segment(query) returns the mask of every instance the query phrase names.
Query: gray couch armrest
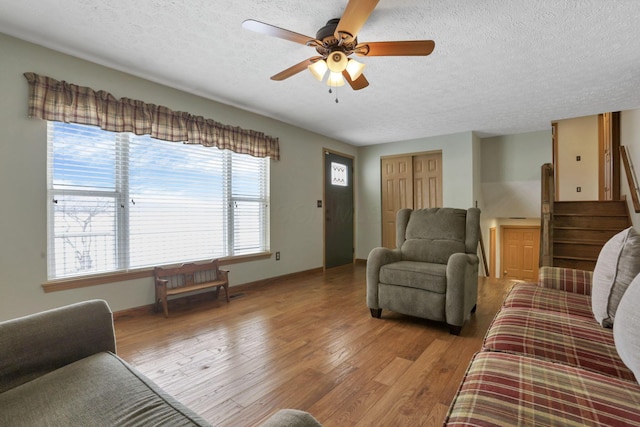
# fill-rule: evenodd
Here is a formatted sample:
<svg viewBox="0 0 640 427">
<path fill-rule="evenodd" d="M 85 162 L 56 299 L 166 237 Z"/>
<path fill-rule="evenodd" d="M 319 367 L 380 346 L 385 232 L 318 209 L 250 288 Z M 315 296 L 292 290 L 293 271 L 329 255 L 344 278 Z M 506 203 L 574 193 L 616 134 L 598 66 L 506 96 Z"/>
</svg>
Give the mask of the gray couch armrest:
<svg viewBox="0 0 640 427">
<path fill-rule="evenodd" d="M 379 247 L 373 249 L 370 253 L 367 260 L 366 271 L 367 295 L 366 299 L 368 307 L 374 309 L 378 309 L 378 293 L 379 273 L 382 266 L 393 262 L 397 262 L 401 260 L 401 253 L 399 249 L 393 249 L 393 250 L 383 247 Z"/>
<path fill-rule="evenodd" d="M 103 351 L 116 352 L 112 313 L 106 302 L 102 300 L 91 300 L 7 321 L 0 323 L 0 393 L 25 383 L 75 361 Z"/>
<path fill-rule="evenodd" d="M 447 279 L 446 301 L 445 310 L 446 321 L 449 325 L 462 326 L 466 317 L 477 302 L 478 272 L 479 259 L 477 255 L 461 253 L 455 253 L 449 258 L 446 271 Z"/>
</svg>

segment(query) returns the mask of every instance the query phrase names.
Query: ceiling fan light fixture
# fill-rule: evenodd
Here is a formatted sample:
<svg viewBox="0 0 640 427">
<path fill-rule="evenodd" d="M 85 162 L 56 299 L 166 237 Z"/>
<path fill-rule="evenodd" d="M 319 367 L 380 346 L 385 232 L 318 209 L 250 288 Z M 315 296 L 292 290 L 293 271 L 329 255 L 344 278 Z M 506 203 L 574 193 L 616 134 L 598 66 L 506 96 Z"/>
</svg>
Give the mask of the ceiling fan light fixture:
<svg viewBox="0 0 640 427">
<path fill-rule="evenodd" d="M 341 73 L 331 71 L 327 80 L 327 85 L 331 87 L 337 87 L 344 86 L 345 82 Z"/>
<path fill-rule="evenodd" d="M 329 70 L 334 73 L 341 73 L 346 69 L 348 61 L 347 56 L 343 52 L 339 51 L 332 51 L 326 59 L 327 65 Z"/>
<path fill-rule="evenodd" d="M 352 82 L 359 78 L 362 74 L 365 67 L 365 64 L 359 62 L 353 59 L 349 59 L 346 68 L 347 73 L 348 73 L 351 78 Z"/>
<path fill-rule="evenodd" d="M 309 71 L 310 71 L 317 80 L 322 81 L 326 72 L 327 72 L 328 68 L 327 63 L 322 59 L 321 59 L 308 66 Z"/>
</svg>

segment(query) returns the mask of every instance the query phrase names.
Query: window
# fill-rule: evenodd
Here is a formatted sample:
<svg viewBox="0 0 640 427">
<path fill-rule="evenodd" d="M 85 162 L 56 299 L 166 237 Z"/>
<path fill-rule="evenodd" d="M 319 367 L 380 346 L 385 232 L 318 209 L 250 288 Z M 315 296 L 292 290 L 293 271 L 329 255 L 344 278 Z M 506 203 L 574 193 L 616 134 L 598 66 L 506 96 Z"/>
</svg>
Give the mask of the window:
<svg viewBox="0 0 640 427">
<path fill-rule="evenodd" d="M 48 125 L 48 248 L 48 277 L 52 279 L 132 269 L 142 267 L 230 256 L 263 253 L 269 250 L 268 234 L 269 220 L 269 158 L 259 158 L 203 146 L 163 141 L 133 134 L 106 132 L 96 127 L 50 121 Z"/>
<path fill-rule="evenodd" d="M 337 186 L 348 186 L 348 180 L 347 165 L 335 162 L 331 162 L 331 184 Z"/>
</svg>

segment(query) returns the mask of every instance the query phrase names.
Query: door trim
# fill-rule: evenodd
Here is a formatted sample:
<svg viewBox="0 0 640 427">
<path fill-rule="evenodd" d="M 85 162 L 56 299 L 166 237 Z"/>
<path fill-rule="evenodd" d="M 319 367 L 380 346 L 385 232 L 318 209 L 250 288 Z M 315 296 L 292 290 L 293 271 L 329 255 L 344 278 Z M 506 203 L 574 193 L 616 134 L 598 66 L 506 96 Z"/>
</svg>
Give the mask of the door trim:
<svg viewBox="0 0 640 427">
<path fill-rule="evenodd" d="M 323 243 L 322 251 L 323 263 L 323 271 L 326 270 L 326 222 L 325 209 L 327 201 L 326 196 L 326 180 L 325 155 L 329 153 L 343 157 L 348 158 L 352 161 L 352 170 L 353 178 L 352 182 L 353 190 L 353 196 L 352 200 L 353 210 L 353 242 L 354 250 L 352 256 L 352 263 L 355 263 L 356 235 L 356 207 L 355 203 L 356 191 L 355 164 L 355 156 L 324 147 L 323 146 L 321 155 L 322 165 L 322 221 L 323 227 L 322 231 Z"/>
<path fill-rule="evenodd" d="M 496 248 L 497 244 L 496 235 L 496 227 L 491 227 L 489 231 L 490 231 L 490 246 L 489 250 L 490 254 L 489 273 L 489 277 L 493 278 L 497 278 L 496 269 L 496 252 L 497 254 Z"/>
</svg>

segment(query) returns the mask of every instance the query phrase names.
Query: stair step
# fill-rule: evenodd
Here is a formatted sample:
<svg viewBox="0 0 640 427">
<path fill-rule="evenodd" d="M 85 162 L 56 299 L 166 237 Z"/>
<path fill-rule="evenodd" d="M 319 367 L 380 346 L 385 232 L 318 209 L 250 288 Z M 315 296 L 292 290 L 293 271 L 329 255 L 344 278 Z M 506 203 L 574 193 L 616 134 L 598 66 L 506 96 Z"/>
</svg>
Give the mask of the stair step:
<svg viewBox="0 0 640 427">
<path fill-rule="evenodd" d="M 552 262 L 554 266 L 580 269 L 592 271 L 603 246 L 613 236 L 631 225 L 627 203 L 624 199 L 619 201 L 566 201 L 554 202 L 553 209 L 553 229 L 550 239 L 553 243 L 553 258 Z"/>
<path fill-rule="evenodd" d="M 561 242 L 554 239 L 553 252 L 554 257 L 562 257 L 594 260 L 598 257 L 603 246 L 603 242 L 587 242 L 565 241 Z"/>
<path fill-rule="evenodd" d="M 622 230 L 620 229 L 597 229 L 573 227 L 554 227 L 553 232 L 553 236 L 554 240 L 567 241 L 576 241 L 583 242 L 588 241 L 605 243 L 616 234 Z"/>
<path fill-rule="evenodd" d="M 612 229 L 623 230 L 629 226 L 629 221 L 627 216 L 616 215 L 606 216 L 601 215 L 593 216 L 589 215 L 567 214 L 554 214 L 554 227 L 594 228 L 603 229 Z"/>
<path fill-rule="evenodd" d="M 578 269 L 582 270 L 593 271 L 597 262 L 594 260 L 577 259 L 556 257 L 554 255 L 553 262 L 553 266 L 560 267 Z"/>
<path fill-rule="evenodd" d="M 579 261 L 583 260 L 590 261 L 595 261 L 597 260 L 597 256 L 596 258 L 591 257 L 571 256 L 556 256 L 554 253 L 554 258 L 559 258 L 567 260 L 575 260 Z"/>
<path fill-rule="evenodd" d="M 580 245 L 596 247 L 602 247 L 606 241 L 580 240 L 566 240 L 554 239 L 554 244 L 571 245 Z"/>
<path fill-rule="evenodd" d="M 553 206 L 554 214 L 570 213 L 594 215 L 611 215 L 616 214 L 623 215 L 627 215 L 627 208 L 626 201 L 556 201 Z"/>
</svg>

